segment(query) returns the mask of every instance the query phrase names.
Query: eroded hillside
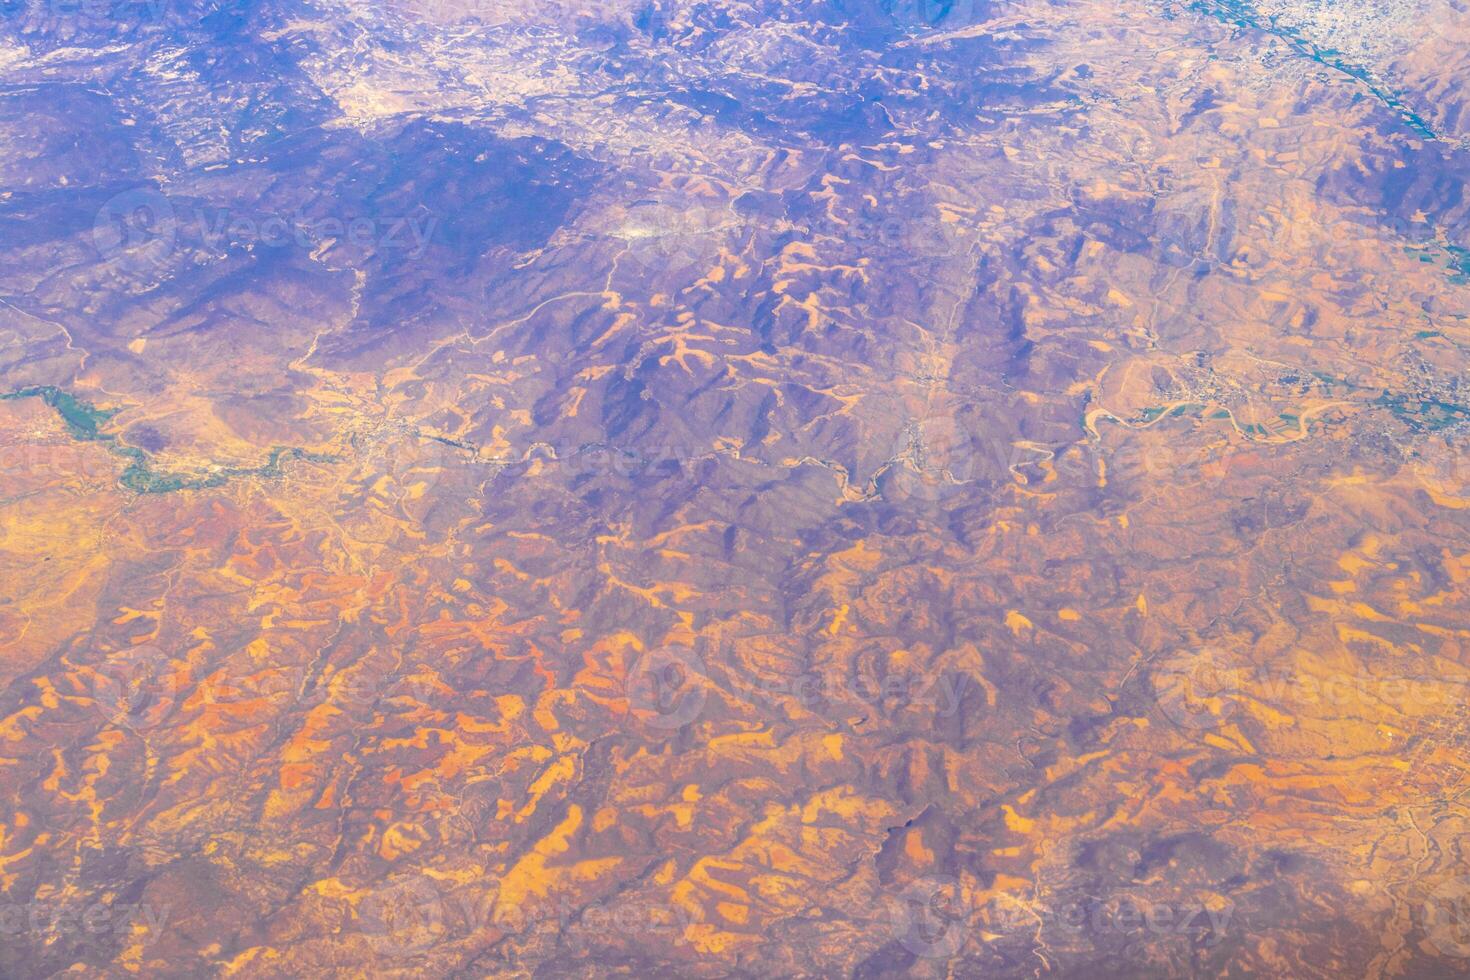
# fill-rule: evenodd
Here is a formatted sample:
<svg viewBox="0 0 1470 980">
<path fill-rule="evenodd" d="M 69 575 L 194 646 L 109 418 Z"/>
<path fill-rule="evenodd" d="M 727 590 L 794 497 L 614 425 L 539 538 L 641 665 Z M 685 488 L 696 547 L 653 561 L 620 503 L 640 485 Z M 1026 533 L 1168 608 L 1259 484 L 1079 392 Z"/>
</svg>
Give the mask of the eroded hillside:
<svg viewBox="0 0 1470 980">
<path fill-rule="evenodd" d="M 1467 15 L 1456 0 L 1328 5 L 1302 0 L 519 4 L 273 1 L 232 6 L 12 4 L 0 49 L 0 974 L 270 976 L 1461 976 L 1470 961 L 1470 870 L 1465 861 L 1470 613 L 1470 268 L 1465 105 Z"/>
</svg>

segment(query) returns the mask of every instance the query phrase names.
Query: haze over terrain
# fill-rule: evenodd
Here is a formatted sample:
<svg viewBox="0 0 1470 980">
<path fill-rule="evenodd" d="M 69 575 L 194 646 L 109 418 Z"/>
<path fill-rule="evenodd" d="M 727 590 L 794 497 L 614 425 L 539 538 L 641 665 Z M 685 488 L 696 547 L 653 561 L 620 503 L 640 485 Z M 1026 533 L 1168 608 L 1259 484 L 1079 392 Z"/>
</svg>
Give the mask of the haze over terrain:
<svg viewBox="0 0 1470 980">
<path fill-rule="evenodd" d="M 0 976 L 1459 977 L 1470 971 L 1470 716 L 1470 199 L 1470 11 L 1462 0 L 251 0 L 0 0 Z"/>
</svg>

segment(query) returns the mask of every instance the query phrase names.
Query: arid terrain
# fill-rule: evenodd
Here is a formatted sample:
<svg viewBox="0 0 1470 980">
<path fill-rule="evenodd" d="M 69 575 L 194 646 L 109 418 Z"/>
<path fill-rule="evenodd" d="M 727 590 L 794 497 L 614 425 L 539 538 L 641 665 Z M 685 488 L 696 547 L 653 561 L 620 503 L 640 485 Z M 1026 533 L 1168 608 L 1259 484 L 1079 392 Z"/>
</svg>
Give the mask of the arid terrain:
<svg viewBox="0 0 1470 980">
<path fill-rule="evenodd" d="M 1462 0 L 496 0 L 2 0 L 0 24 L 0 977 L 1463 977 L 1470 967 L 1470 377 L 1470 10 Z"/>
</svg>

